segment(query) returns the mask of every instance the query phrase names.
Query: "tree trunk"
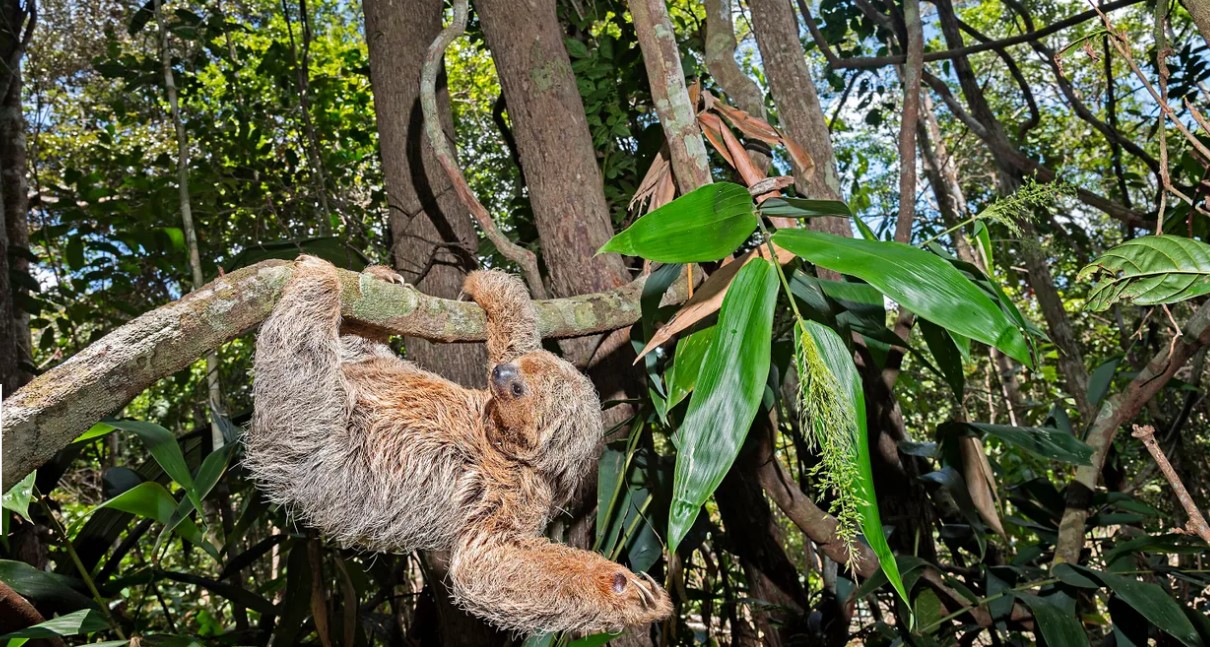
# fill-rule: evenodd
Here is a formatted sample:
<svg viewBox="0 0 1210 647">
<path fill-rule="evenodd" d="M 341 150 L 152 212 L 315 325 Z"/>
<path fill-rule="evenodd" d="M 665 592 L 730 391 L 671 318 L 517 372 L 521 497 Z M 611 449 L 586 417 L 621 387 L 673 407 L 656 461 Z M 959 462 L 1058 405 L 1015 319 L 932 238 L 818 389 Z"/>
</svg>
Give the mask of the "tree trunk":
<svg viewBox="0 0 1210 647">
<path fill-rule="evenodd" d="M 614 288 L 627 282 L 627 270 L 619 254 L 595 254 L 614 233 L 583 105 L 564 44 L 554 0 L 479 0 L 475 6 L 500 79 L 541 242 L 543 261 L 548 269 L 553 296 L 568 296 Z M 624 330 L 612 335 L 565 342 L 563 348 L 572 362 L 588 371 L 604 400 L 623 398 L 632 376 L 630 348 Z M 606 427 L 629 415 L 627 406 L 606 412 Z"/>
<path fill-rule="evenodd" d="M 420 73 L 427 48 L 441 28 L 442 4 L 440 0 L 411 1 L 399 0 L 365 0 L 363 5 L 375 107 L 388 203 L 388 231 L 391 242 L 390 262 L 408 282 L 427 294 L 449 299 L 459 295 L 465 274 L 475 267 L 478 239 L 468 210 L 458 198 L 425 137 L 419 99 Z M 486 379 L 486 354 L 480 344 L 435 344 L 424 339 L 406 338 L 407 358 L 456 382 L 468 386 L 482 386 Z M 452 141 L 453 126 L 448 94 L 443 75 L 438 79 L 437 99 L 443 128 Z"/>
<path fill-rule="evenodd" d="M 811 75 L 807 67 L 804 49 L 799 38 L 797 18 L 789 1 L 783 0 L 749 0 L 755 34 L 772 94 L 778 109 L 780 125 L 785 134 L 806 150 L 814 162 L 814 169 L 794 168 L 796 190 L 801 196 L 818 199 L 842 199 L 839 174 L 827 124 Z M 808 224 L 811 228 L 843 236 L 851 235 L 849 220 L 841 218 L 811 218 Z"/>
<path fill-rule="evenodd" d="M 701 132 L 696 123 L 695 108 L 689 101 L 677 42 L 664 0 L 629 0 L 629 7 L 642 53 L 654 102 L 668 147 L 673 174 L 680 193 L 685 194 L 712 181 L 705 144 Z"/>
<path fill-rule="evenodd" d="M 27 289 L 11 280 L 14 276 L 29 278 L 29 239 L 28 235 L 25 125 L 21 102 L 22 83 L 20 61 L 23 51 L 21 28 L 28 16 L 18 0 L 7 0 L 3 7 L 3 23 L 0 27 L 0 53 L 10 73 L 0 75 L 0 92 L 4 93 L 0 103 L 0 386 L 5 397 L 33 378 L 30 314 L 21 307 L 21 299 L 29 294 Z"/>
</svg>

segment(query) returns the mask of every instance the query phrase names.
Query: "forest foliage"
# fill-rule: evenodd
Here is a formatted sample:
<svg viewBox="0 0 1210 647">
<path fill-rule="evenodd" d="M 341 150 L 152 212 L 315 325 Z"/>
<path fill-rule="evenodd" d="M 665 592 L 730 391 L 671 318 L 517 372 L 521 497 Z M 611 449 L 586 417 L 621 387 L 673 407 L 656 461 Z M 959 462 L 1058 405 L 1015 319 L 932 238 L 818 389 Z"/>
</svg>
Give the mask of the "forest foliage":
<svg viewBox="0 0 1210 647">
<path fill-rule="evenodd" d="M 331 545 L 263 500 L 240 467 L 240 437 L 251 416 L 253 333 L 241 334 L 86 430 L 3 496 L 0 578 L 44 623 L 1 624 L 0 645 L 40 640 L 113 644 L 375 644 L 680 645 L 1009 644 L 1202 645 L 1210 641 L 1210 531 L 1202 517 L 1210 499 L 1210 406 L 1205 382 L 1210 323 L 1210 17 L 1181 2 L 1010 0 L 965 4 L 842 0 L 550 0 L 581 113 L 545 126 L 586 136 L 602 181 L 567 188 L 600 198 L 610 228 L 581 266 L 618 254 L 621 279 L 646 276 L 637 322 L 582 349 L 567 341 L 548 341 L 596 379 L 610 427 L 589 487 L 551 522 L 550 537 L 592 549 L 665 582 L 678 608 L 669 622 L 615 636 L 508 636 L 493 632 L 449 604 L 438 555 L 372 555 Z M 53 371 L 116 328 L 196 289 L 195 268 L 207 282 L 263 260 L 314 254 L 347 269 L 400 262 L 399 197 L 388 195 L 368 43 L 361 5 L 330 0 L 218 3 L 43 0 L 17 76 L 21 139 L 0 143 L 0 191 L 10 191 L 7 147 L 20 146 L 24 213 L 3 199 L 9 253 L 11 331 L 28 341 L 20 383 Z M 567 159 L 525 148 L 526 129 L 548 116 L 514 114 L 518 76 L 543 89 L 555 63 L 505 71 L 489 39 L 487 0 L 472 7 L 468 29 L 445 52 L 439 94 L 449 93 L 450 138 L 469 187 L 505 238 L 536 255 L 549 288 L 560 271 L 556 229 L 533 195 Z M 674 113 L 652 82 L 653 52 L 632 8 L 662 6 L 675 38 L 681 97 L 710 182 L 690 187 L 670 131 Z M 474 241 L 438 240 L 471 267 L 519 267 L 479 228 Z M 812 86 L 785 88 L 771 38 L 781 28 L 802 47 Z M 794 136 L 799 107 L 811 108 L 826 137 L 809 141 Z M 685 304 L 660 301 L 682 279 L 694 286 Z"/>
</svg>

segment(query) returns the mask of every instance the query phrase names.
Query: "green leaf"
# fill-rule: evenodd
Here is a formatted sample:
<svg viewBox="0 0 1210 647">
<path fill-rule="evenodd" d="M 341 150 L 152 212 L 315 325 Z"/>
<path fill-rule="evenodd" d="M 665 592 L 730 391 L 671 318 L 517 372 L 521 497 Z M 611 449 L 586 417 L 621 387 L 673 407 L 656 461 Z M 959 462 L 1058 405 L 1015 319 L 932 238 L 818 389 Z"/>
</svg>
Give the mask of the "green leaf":
<svg viewBox="0 0 1210 647">
<path fill-rule="evenodd" d="M 1088 578 L 1101 582 L 1155 626 L 1190 647 L 1201 647 L 1203 642 L 1192 624 L 1184 614 L 1180 606 L 1165 589 L 1156 584 L 1141 581 L 1135 578 L 1105 572 L 1101 572 L 1072 564 L 1071 568 Z"/>
<path fill-rule="evenodd" d="M 1029 350 L 1021 331 L 988 296 L 945 260 L 927 252 L 900 243 L 852 239 L 804 229 L 779 230 L 772 236 L 775 243 L 817 265 L 863 279 L 888 297 L 922 317 L 957 333 L 992 345 L 1027 366 L 1032 366 Z"/>
<path fill-rule="evenodd" d="M 1093 452 L 1092 448 L 1069 433 L 1059 429 L 1040 427 L 1019 427 L 982 423 L 946 423 L 965 426 L 997 438 L 1006 443 L 1043 458 L 1078 465 L 1091 465 L 1090 460 Z"/>
<path fill-rule="evenodd" d="M 10 560 L 0 560 L 0 580 L 21 595 L 37 602 L 49 604 L 60 610 L 75 610 L 83 608 L 92 608 L 96 606 L 93 600 L 84 594 L 85 588 L 82 580 L 51 572 L 43 571 L 23 562 Z"/>
<path fill-rule="evenodd" d="M 992 246 L 989 231 L 986 224 L 983 220 L 977 220 L 974 224 L 974 237 L 984 257 L 986 264 L 986 274 L 991 277 L 994 273 L 994 262 Z"/>
<path fill-rule="evenodd" d="M 163 524 L 171 523 L 179 502 L 162 486 L 155 482 L 144 482 L 99 505 L 96 509 L 107 508 L 131 513 L 143 517 L 153 519 Z M 206 545 L 197 526 L 190 519 L 183 519 L 178 522 L 176 531 L 181 537 L 200 546 Z"/>
<path fill-rule="evenodd" d="M 567 647 L 599 647 L 605 644 L 621 635 L 620 633 L 600 633 L 587 636 L 571 642 Z"/>
<path fill-rule="evenodd" d="M 679 403 L 695 388 L 704 356 L 713 338 L 715 327 L 711 326 L 694 332 L 680 339 L 677 343 L 673 363 L 667 374 L 668 398 L 668 407 L 672 408 Z"/>
<path fill-rule="evenodd" d="M 142 421 L 122 420 L 108 420 L 104 422 L 120 430 L 133 433 L 139 437 L 160 466 L 174 481 L 182 486 L 197 509 L 201 509 L 201 498 L 198 494 L 190 471 L 182 453 L 177 439 L 173 433 L 162 426 Z"/>
<path fill-rule="evenodd" d="M 1099 282 L 1093 287 L 1085 307 L 1090 310 L 1102 311 L 1119 301 L 1128 301 L 1140 306 L 1146 306 L 1175 303 L 1210 293 L 1210 245 L 1184 237 L 1167 235 L 1141 237 L 1128 241 L 1110 250 L 1082 269 L 1077 278 L 1082 281 L 1098 278 Z"/>
<path fill-rule="evenodd" d="M 963 396 L 965 383 L 965 376 L 963 368 L 963 355 L 951 334 L 943 328 L 925 319 L 921 318 L 919 322 L 922 334 L 930 350 L 937 362 L 939 368 L 957 399 L 961 400 Z"/>
<path fill-rule="evenodd" d="M 76 438 L 72 443 L 85 443 L 107 435 L 116 430 L 114 426 L 104 422 L 100 422 L 95 424 Z"/>
<path fill-rule="evenodd" d="M 81 635 L 109 629 L 109 627 L 102 614 L 95 610 L 87 609 L 63 615 L 29 627 L 0 636 L 0 640 L 21 638 L 34 639 L 41 639 Z"/>
<path fill-rule="evenodd" d="M 25 519 L 30 519 L 28 508 L 33 496 L 33 489 L 37 474 L 35 470 L 27 475 L 0 498 L 0 507 L 13 511 Z"/>
<path fill-rule="evenodd" d="M 1116 357 L 1104 363 L 1098 367 L 1089 375 L 1087 387 L 1087 401 L 1094 406 L 1098 406 L 1108 392 L 1117 368 L 1122 361 L 1122 357 Z"/>
<path fill-rule="evenodd" d="M 834 200 L 822 200 L 799 198 L 772 198 L 759 205 L 758 209 L 763 215 L 799 218 L 806 218 L 822 216 L 829 216 L 852 217 L 852 213 L 847 204 L 842 201 Z"/>
<path fill-rule="evenodd" d="M 703 504 L 714 492 L 733 463 L 756 414 L 766 385 L 769 370 L 773 313 L 778 291 L 778 280 L 772 262 L 755 258 L 738 272 L 721 305 L 714 339 L 705 353 L 695 389 L 684 421 L 676 436 L 678 450 L 675 468 L 668 534 L 669 551 L 673 553 L 694 522 Z"/>
<path fill-rule="evenodd" d="M 1016 594 L 1032 611 L 1042 636 L 1050 647 L 1070 647 L 1089 644 L 1088 638 L 1073 609 L 1067 609 L 1048 597 L 1042 597 L 1026 594 Z"/>
<path fill-rule="evenodd" d="M 851 353 L 837 333 L 831 329 L 808 319 L 805 323 L 805 329 L 818 350 L 822 360 L 835 377 L 842 390 L 841 395 L 848 398 L 855 418 L 849 431 L 856 436 L 853 444 L 858 454 L 852 458 L 857 462 L 859 481 L 854 484 L 857 491 L 850 494 L 856 497 L 861 517 L 862 530 L 867 542 L 879 560 L 882 571 L 903 600 L 910 608 L 911 603 L 901 578 L 896 560 L 885 538 L 876 499 L 869 446 L 865 401 L 861 378 L 854 365 Z"/>
<path fill-rule="evenodd" d="M 649 213 L 609 240 L 597 253 L 612 252 L 643 257 L 649 260 L 672 263 L 701 262 L 718 260 L 731 253 L 751 235 L 757 225 L 752 199 L 745 187 L 733 183 L 719 182 L 704 186 Z"/>
</svg>

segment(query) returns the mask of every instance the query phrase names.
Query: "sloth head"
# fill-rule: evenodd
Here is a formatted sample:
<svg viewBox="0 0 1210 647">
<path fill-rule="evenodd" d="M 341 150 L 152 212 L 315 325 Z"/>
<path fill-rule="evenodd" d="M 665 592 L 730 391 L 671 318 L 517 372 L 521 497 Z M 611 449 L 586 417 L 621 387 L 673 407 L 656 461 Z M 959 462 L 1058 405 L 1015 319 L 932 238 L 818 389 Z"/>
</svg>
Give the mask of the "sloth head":
<svg viewBox="0 0 1210 647">
<path fill-rule="evenodd" d="M 493 366 L 489 373 L 490 408 L 493 424 L 492 440 L 501 451 L 538 469 L 553 486 L 557 500 L 563 500 L 575 488 L 603 433 L 599 401 L 592 383 L 570 363 L 546 351 L 534 350 Z"/>
</svg>

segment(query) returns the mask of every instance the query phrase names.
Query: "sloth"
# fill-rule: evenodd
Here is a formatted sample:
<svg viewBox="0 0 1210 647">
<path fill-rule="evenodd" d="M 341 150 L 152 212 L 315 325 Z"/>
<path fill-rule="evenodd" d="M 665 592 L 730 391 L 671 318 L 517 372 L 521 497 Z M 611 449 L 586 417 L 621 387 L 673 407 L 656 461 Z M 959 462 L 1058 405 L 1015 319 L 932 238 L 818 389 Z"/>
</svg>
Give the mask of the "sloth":
<svg viewBox="0 0 1210 647">
<path fill-rule="evenodd" d="M 571 364 L 541 348 L 533 302 L 517 277 L 498 271 L 476 271 L 467 276 L 463 289 L 487 314 L 488 390 L 466 389 L 397 357 L 380 335 L 346 324 L 343 336 L 337 269 L 318 258 L 302 256 L 276 307 L 260 329 L 255 356 L 254 418 L 245 440 L 245 467 L 273 503 L 285 506 L 295 518 L 341 546 L 385 552 L 436 550 L 449 552 L 449 586 L 458 605 L 504 629 L 523 633 L 612 631 L 665 619 L 671 612 L 670 596 L 649 575 L 637 575 L 600 555 L 551 542 L 542 535 L 555 510 L 569 500 L 594 456 L 594 449 L 603 432 L 599 400 L 591 382 Z M 361 280 L 404 281 L 388 268 L 370 267 Z"/>
</svg>

